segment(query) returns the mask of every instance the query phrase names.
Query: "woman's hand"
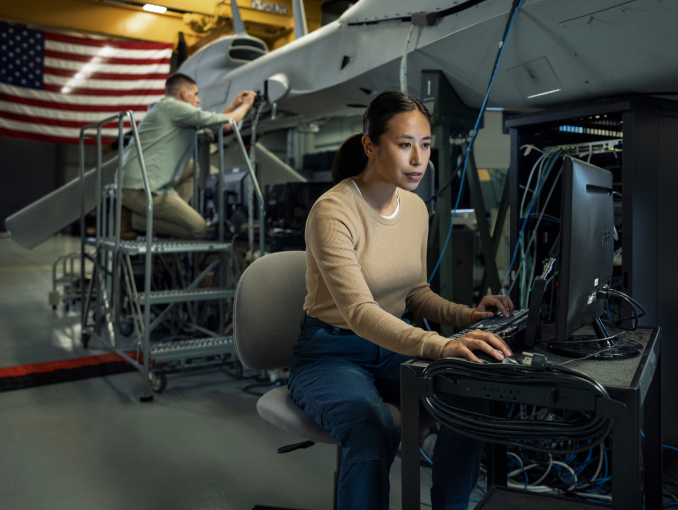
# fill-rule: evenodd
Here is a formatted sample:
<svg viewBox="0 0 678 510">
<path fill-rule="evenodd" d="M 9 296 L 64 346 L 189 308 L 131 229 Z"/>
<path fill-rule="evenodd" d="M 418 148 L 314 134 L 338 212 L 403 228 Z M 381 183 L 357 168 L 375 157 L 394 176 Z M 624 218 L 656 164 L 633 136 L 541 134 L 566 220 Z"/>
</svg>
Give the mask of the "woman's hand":
<svg viewBox="0 0 678 510">
<path fill-rule="evenodd" d="M 486 295 L 483 298 L 477 308 L 473 311 L 472 317 L 473 323 L 475 323 L 485 319 L 492 318 L 497 312 L 501 312 L 504 317 L 508 317 L 512 315 L 514 310 L 514 306 L 510 298 L 510 297 L 502 295 Z"/>
<path fill-rule="evenodd" d="M 500 361 L 506 356 L 513 356 L 512 351 L 502 338 L 495 334 L 479 330 L 475 330 L 455 340 L 450 340 L 444 347 L 442 353 L 442 357 L 451 357 L 466 358 L 473 361 L 480 362 L 472 350 L 482 350 Z"/>
</svg>

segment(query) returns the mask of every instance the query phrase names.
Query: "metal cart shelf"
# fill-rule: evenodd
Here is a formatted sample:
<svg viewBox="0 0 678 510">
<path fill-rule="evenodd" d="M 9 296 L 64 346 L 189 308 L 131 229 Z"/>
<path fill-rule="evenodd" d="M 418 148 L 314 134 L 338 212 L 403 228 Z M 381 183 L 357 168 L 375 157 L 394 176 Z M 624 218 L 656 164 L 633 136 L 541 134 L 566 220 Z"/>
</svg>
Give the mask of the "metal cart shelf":
<svg viewBox="0 0 678 510">
<path fill-rule="evenodd" d="M 151 253 L 199 253 L 219 251 L 232 251 L 232 247 L 231 243 L 207 241 L 169 240 L 156 238 L 152 240 Z M 126 254 L 131 256 L 145 254 L 147 250 L 147 240 L 145 236 L 141 236 L 132 241 L 121 240 L 117 249 Z M 101 249 L 111 250 L 115 250 L 115 237 L 102 237 L 99 241 Z M 91 237 L 87 239 L 87 244 L 92 246 L 96 245 L 96 238 Z"/>
</svg>

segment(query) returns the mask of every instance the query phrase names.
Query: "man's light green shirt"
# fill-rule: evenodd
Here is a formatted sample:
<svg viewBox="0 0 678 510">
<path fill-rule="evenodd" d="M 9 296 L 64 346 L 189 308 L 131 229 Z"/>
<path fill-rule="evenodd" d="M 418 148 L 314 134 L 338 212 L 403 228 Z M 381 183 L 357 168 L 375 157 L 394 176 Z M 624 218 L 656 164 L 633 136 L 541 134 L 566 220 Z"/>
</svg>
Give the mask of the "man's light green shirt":
<svg viewBox="0 0 678 510">
<path fill-rule="evenodd" d="M 183 174 L 189 161 L 192 157 L 195 137 L 195 128 L 202 127 L 224 121 L 226 117 L 220 113 L 204 112 L 188 103 L 180 101 L 172 97 L 165 97 L 157 103 L 151 104 L 146 115 L 139 126 L 138 132 L 151 192 L 158 194 L 169 193 L 176 194 L 173 185 Z M 143 182 L 136 147 L 132 139 L 123 153 L 123 188 L 134 189 L 143 189 Z"/>
</svg>

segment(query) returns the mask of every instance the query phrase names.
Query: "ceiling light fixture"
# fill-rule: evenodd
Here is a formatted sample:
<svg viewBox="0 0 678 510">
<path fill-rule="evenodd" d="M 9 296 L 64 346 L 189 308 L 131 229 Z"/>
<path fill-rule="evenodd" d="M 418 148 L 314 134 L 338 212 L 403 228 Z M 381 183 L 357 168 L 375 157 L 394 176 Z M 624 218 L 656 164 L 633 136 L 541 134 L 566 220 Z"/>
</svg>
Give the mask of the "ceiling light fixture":
<svg viewBox="0 0 678 510">
<path fill-rule="evenodd" d="M 152 4 L 145 4 L 143 7 L 144 10 L 150 12 L 157 13 L 161 14 L 166 12 L 167 8 L 165 7 Z"/>
</svg>

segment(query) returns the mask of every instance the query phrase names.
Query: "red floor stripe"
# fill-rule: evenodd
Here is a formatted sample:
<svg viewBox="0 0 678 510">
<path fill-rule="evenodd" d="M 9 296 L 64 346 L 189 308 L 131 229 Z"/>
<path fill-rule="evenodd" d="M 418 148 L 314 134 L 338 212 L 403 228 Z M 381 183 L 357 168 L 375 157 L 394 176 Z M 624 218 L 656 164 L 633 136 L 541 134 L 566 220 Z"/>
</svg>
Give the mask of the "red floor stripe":
<svg viewBox="0 0 678 510">
<path fill-rule="evenodd" d="M 90 365 L 98 365 L 112 362 L 125 361 L 121 357 L 114 353 L 56 361 L 10 367 L 0 368 L 0 378 L 9 377 L 19 377 L 31 374 L 40 373 L 45 373 L 63 369 L 72 369 Z M 126 353 L 133 357 L 137 353 Z"/>
</svg>

